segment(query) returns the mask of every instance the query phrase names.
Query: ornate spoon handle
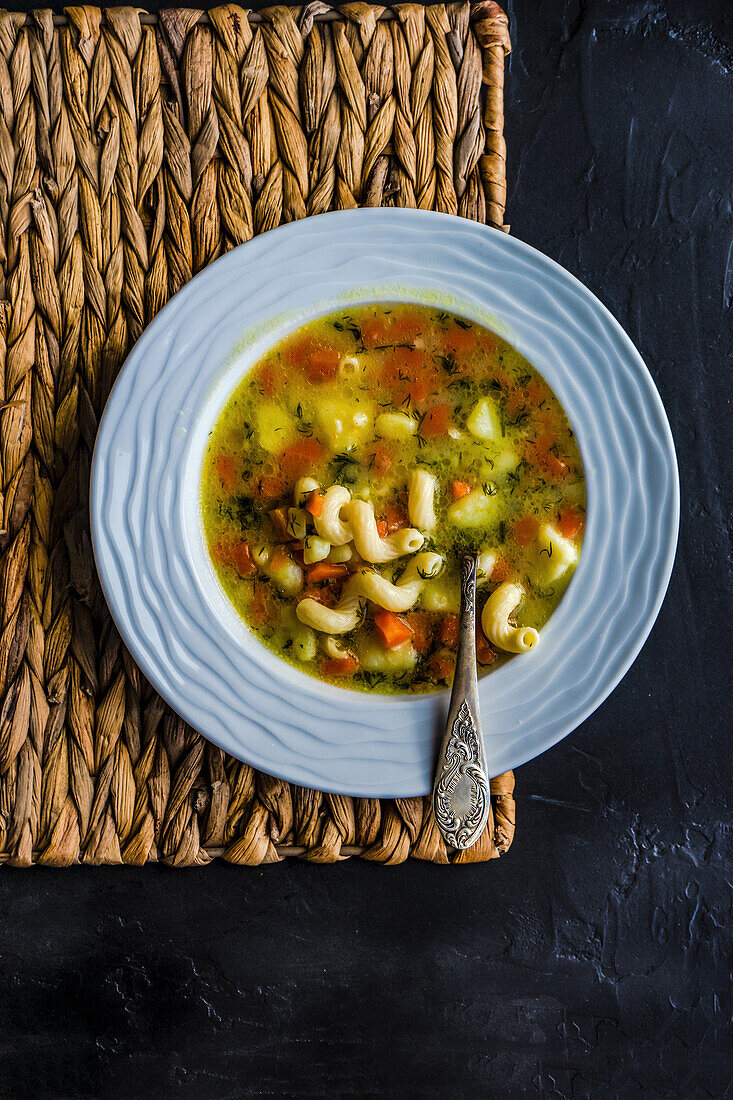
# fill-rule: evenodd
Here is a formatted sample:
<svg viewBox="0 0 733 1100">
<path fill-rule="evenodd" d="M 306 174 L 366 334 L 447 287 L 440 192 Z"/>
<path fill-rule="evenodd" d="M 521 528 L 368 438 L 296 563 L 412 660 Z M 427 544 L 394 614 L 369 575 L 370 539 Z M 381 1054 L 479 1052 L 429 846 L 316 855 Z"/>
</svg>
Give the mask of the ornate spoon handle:
<svg viewBox="0 0 733 1100">
<path fill-rule="evenodd" d="M 461 560 L 461 612 L 457 658 L 446 730 L 439 755 L 433 794 L 433 805 L 436 822 L 446 842 L 457 849 L 467 849 L 476 842 L 485 827 L 490 807 L 490 788 L 486 768 L 478 700 L 475 640 L 475 610 L 477 554 L 466 553 Z"/>
</svg>

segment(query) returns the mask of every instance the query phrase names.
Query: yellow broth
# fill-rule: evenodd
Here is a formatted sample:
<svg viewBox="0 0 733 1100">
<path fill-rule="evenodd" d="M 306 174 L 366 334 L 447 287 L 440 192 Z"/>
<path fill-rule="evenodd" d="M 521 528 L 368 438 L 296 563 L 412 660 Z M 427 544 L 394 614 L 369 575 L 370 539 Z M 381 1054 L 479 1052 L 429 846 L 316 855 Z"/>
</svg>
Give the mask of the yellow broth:
<svg viewBox="0 0 733 1100">
<path fill-rule="evenodd" d="M 560 600 L 572 574 L 572 565 L 550 583 L 552 549 L 538 545 L 539 526 L 547 522 L 579 551 L 585 515 L 585 488 L 579 449 L 563 409 L 544 379 L 516 349 L 482 326 L 439 310 L 415 305 L 391 304 L 358 306 L 319 318 L 289 335 L 264 356 L 233 391 L 210 435 L 203 465 L 201 499 L 204 533 L 215 572 L 236 611 L 267 647 L 306 672 L 344 687 L 383 692 L 424 691 L 443 687 L 452 680 L 459 606 L 458 562 L 463 549 L 492 550 L 495 564 L 479 590 L 479 606 L 502 581 L 520 581 L 526 594 L 514 617 L 517 624 L 541 629 Z M 379 607 L 365 600 L 363 621 L 337 641 L 352 658 L 329 655 L 326 637 L 299 623 L 296 607 L 306 597 L 334 608 L 350 575 L 365 563 L 355 554 L 320 580 L 323 570 L 342 555 L 332 547 L 327 560 L 303 567 L 304 534 L 312 534 L 312 524 L 287 528 L 296 480 L 310 475 L 322 491 L 335 484 L 347 487 L 353 497 L 372 503 L 382 535 L 409 525 L 406 500 L 409 472 L 426 469 L 436 477 L 435 529 L 425 535 L 425 548 L 444 556 L 443 573 L 427 582 L 414 608 L 398 616 L 402 627 L 389 621 L 390 637 L 383 635 Z M 478 660 L 484 670 L 499 656 L 478 628 Z M 375 567 L 380 574 L 396 581 L 408 558 Z M 286 559 L 291 576 L 284 592 L 274 568 Z M 293 590 L 297 568 L 301 569 L 302 589 Z M 269 570 L 254 563 L 270 559 Z M 460 523 L 451 518 L 466 509 Z"/>
</svg>

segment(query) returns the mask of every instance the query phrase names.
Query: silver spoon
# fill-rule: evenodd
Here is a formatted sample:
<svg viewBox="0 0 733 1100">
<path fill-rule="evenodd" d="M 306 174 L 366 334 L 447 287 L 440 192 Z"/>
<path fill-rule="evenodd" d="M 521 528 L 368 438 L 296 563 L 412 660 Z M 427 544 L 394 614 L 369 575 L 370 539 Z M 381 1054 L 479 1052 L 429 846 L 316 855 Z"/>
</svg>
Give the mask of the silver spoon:
<svg viewBox="0 0 733 1100">
<path fill-rule="evenodd" d="M 466 552 L 461 559 L 461 610 L 457 656 L 447 723 L 438 759 L 433 795 L 433 808 L 436 821 L 446 843 L 457 849 L 467 849 L 476 842 L 485 828 L 490 808 L 490 786 L 487 774 L 478 700 L 475 634 L 475 603 L 478 554 Z"/>
</svg>

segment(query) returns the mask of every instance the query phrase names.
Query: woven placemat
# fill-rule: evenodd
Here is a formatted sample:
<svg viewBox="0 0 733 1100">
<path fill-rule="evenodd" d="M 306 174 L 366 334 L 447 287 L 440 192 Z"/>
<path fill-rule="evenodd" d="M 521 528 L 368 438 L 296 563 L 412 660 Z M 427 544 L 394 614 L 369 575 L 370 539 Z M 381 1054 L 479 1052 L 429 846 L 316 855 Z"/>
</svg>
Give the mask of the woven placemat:
<svg viewBox="0 0 733 1100">
<path fill-rule="evenodd" d="M 18 866 L 161 862 L 198 866 L 218 857 L 255 866 L 291 855 L 328 863 L 353 855 L 398 864 L 410 855 L 440 863 L 485 860 L 507 851 L 514 831 L 513 775 L 492 781 L 492 816 L 482 841 L 465 855 L 446 852 L 425 799 L 377 800 L 325 795 L 265 775 L 223 754 L 170 711 L 145 681 L 122 645 L 102 599 L 94 568 L 88 525 L 89 470 L 97 423 L 112 382 L 132 344 L 159 309 L 193 274 L 228 249 L 283 222 L 354 205 L 404 205 L 446 211 L 504 227 L 503 71 L 509 44 L 505 15 L 493 2 L 385 8 L 356 3 L 335 10 L 319 0 L 303 8 L 168 10 L 153 18 L 133 8 L 68 8 L 65 15 L 0 13 L 0 453 L 3 519 L 0 548 L 0 861 Z"/>
</svg>

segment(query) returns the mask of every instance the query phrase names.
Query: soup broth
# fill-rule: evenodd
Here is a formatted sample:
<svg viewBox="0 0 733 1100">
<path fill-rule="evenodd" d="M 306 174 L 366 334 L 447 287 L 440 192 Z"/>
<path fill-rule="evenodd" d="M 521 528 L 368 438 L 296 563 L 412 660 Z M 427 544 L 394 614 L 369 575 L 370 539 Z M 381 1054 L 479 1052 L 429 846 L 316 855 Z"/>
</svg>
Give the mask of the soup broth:
<svg viewBox="0 0 733 1100">
<path fill-rule="evenodd" d="M 306 672 L 346 688 L 381 692 L 430 691 L 451 684 L 458 636 L 460 554 L 468 549 L 480 552 L 476 651 L 480 671 L 490 668 L 504 654 L 532 648 L 568 585 L 580 551 L 585 515 L 585 486 L 579 450 L 564 411 L 547 383 L 519 352 L 487 328 L 438 309 L 403 304 L 359 306 L 314 320 L 275 345 L 242 380 L 222 410 L 209 439 L 203 465 L 201 500 L 204 532 L 213 567 L 234 608 L 265 645 Z"/>
</svg>

